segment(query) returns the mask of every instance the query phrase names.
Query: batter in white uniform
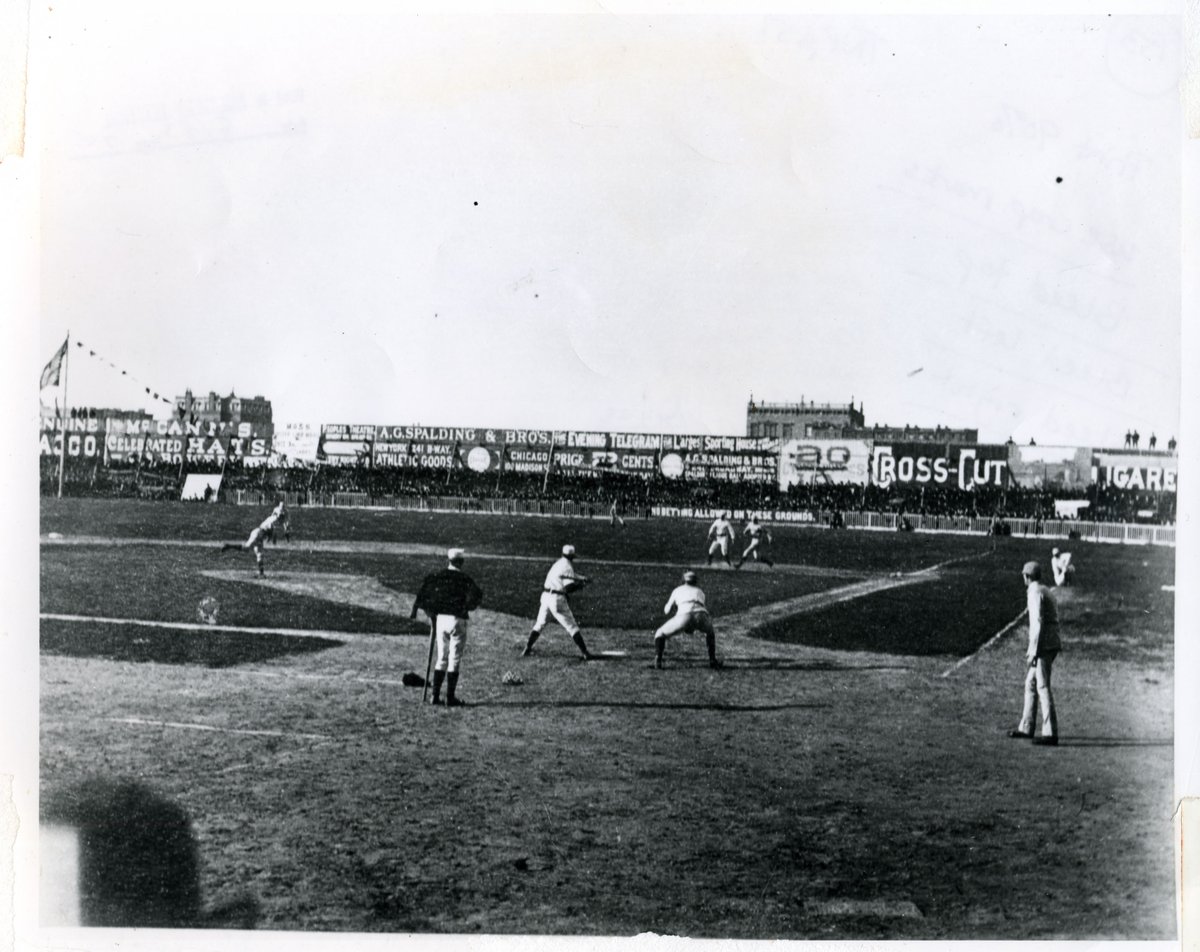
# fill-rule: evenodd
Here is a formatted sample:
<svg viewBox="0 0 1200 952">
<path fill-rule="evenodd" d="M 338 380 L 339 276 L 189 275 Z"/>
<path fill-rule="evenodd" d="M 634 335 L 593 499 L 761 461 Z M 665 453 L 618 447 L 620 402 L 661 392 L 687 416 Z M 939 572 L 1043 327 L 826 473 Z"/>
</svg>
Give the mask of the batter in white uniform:
<svg viewBox="0 0 1200 952">
<path fill-rule="evenodd" d="M 593 660 L 594 656 L 588 650 L 569 604 L 569 596 L 589 583 L 590 579 L 575 570 L 573 562 L 576 552 L 573 545 L 564 545 L 562 555 L 551 567 L 545 579 L 537 617 L 530 633 L 522 655 L 526 657 L 532 654 L 533 646 L 551 617 L 566 630 L 582 654 L 583 660 Z"/>
</svg>

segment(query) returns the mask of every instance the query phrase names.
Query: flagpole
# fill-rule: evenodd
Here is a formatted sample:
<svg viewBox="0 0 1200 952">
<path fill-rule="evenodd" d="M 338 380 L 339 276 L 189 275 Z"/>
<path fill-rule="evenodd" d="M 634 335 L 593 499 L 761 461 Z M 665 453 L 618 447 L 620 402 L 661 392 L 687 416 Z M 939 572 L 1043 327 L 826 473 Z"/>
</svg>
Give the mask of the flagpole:
<svg viewBox="0 0 1200 952">
<path fill-rule="evenodd" d="M 543 496 L 546 493 L 550 474 L 553 463 L 556 446 L 555 442 L 552 438 L 552 442 L 548 458 L 544 475 L 542 490 Z"/>
<path fill-rule="evenodd" d="M 68 330 L 63 355 L 63 409 L 59 467 L 57 496 L 60 500 L 63 494 L 64 476 L 67 440 L 68 412 L 68 392 L 69 334 Z"/>
</svg>

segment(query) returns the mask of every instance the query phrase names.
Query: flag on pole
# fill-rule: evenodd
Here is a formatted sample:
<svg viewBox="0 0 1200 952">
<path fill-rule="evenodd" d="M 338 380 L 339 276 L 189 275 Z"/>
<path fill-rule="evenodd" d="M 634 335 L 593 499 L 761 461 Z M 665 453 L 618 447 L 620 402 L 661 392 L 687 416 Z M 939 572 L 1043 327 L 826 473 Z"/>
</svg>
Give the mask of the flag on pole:
<svg viewBox="0 0 1200 952">
<path fill-rule="evenodd" d="M 64 342 L 43 369 L 40 382 L 40 389 L 60 385 L 62 366 L 68 347 L 68 341 L 64 339 Z"/>
</svg>

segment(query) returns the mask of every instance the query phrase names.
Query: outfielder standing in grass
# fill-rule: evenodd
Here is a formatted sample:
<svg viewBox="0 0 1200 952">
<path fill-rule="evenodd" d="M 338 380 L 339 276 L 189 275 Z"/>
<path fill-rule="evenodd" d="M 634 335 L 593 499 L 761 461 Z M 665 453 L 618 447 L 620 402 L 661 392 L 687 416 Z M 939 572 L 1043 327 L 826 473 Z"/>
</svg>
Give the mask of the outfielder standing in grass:
<svg viewBox="0 0 1200 952">
<path fill-rule="evenodd" d="M 761 561 L 769 567 L 773 567 L 773 561 L 764 554 L 760 556 L 759 550 L 761 542 L 764 536 L 767 543 L 771 544 L 773 540 L 770 531 L 764 526 L 751 514 L 743 529 L 743 534 L 750 541 L 735 566 L 739 569 L 749 556 L 753 556 L 755 561 Z"/>
<path fill-rule="evenodd" d="M 655 668 L 662 668 L 664 650 L 667 639 L 678 633 L 691 633 L 698 630 L 705 634 L 710 668 L 722 667 L 715 654 L 715 631 L 707 609 L 705 593 L 699 588 L 697 574 L 690 570 L 683 573 L 683 583 L 672 591 L 663 613 L 669 616 L 674 612 L 674 616 L 657 629 L 654 636 L 655 656 Z"/>
<path fill-rule="evenodd" d="M 290 539 L 290 526 L 289 515 L 284 501 L 280 500 L 268 517 L 253 530 L 245 543 L 224 543 L 221 550 L 253 550 L 259 575 L 264 576 L 263 553 L 266 540 L 274 541 L 276 529 L 281 529 L 286 539 Z"/>
<path fill-rule="evenodd" d="M 730 521 L 732 514 L 728 512 L 722 512 L 713 522 L 708 531 L 708 539 L 710 543 L 707 558 L 707 564 L 711 566 L 713 557 L 718 552 L 727 565 L 731 565 L 729 553 L 736 531 Z"/>
<path fill-rule="evenodd" d="M 595 656 L 589 652 L 570 607 L 569 596 L 590 582 L 587 577 L 576 571 L 573 563 L 576 553 L 573 545 L 563 545 L 562 555 L 551 567 L 545 579 L 537 617 L 528 637 L 522 656 L 526 657 L 532 654 L 534 645 L 551 616 L 565 629 L 581 652 L 584 660 L 592 660 Z"/>
<path fill-rule="evenodd" d="M 469 612 L 477 608 L 482 600 L 482 591 L 473 580 L 462 570 L 465 554 L 461 548 L 453 548 L 447 551 L 448 567 L 425 577 L 413 605 L 410 617 L 415 618 L 418 610 L 423 610 L 435 626 L 437 659 L 434 667 L 433 678 L 432 705 L 442 705 L 441 690 L 444 681 L 446 688 L 446 706 L 453 707 L 465 704 L 456 695 L 460 664 L 467 638 Z"/>
<path fill-rule="evenodd" d="M 1025 680 L 1023 713 L 1018 727 L 1008 732 L 1011 738 L 1033 739 L 1033 743 L 1039 745 L 1058 745 L 1057 719 L 1051 689 L 1051 673 L 1052 663 L 1061 650 L 1056 606 L 1048 588 L 1041 583 L 1041 570 L 1038 562 L 1028 562 L 1023 566 L 1022 575 L 1027 591 L 1029 641 L 1026 655 L 1027 671 Z M 1041 707 L 1042 735 L 1034 738 L 1034 721 L 1039 703 Z"/>
<path fill-rule="evenodd" d="M 622 528 L 626 528 L 626 524 L 620 512 L 621 508 L 618 498 L 614 498 L 610 507 L 610 525 L 615 528 L 619 525 Z"/>
<path fill-rule="evenodd" d="M 1060 586 L 1073 584 L 1075 568 L 1072 564 L 1072 555 L 1068 552 L 1060 552 L 1059 548 L 1055 547 L 1052 550 L 1051 567 L 1055 585 Z"/>
</svg>

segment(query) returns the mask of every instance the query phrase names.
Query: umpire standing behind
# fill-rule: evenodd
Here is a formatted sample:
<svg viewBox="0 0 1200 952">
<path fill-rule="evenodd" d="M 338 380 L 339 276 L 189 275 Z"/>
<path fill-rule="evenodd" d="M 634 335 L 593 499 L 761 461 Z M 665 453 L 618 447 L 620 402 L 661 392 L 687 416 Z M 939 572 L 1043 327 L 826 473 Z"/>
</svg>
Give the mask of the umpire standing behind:
<svg viewBox="0 0 1200 952">
<path fill-rule="evenodd" d="M 425 578 L 413 604 L 411 617 L 415 618 L 418 610 L 423 610 L 434 624 L 436 635 L 437 659 L 433 675 L 433 690 L 432 705 L 442 705 L 440 693 L 444 681 L 446 685 L 446 706 L 453 707 L 465 704 L 456 695 L 460 663 L 467 638 L 469 612 L 477 608 L 482 600 L 482 591 L 462 569 L 465 552 L 459 548 L 450 548 L 447 554 L 449 564 L 445 569 L 432 573 Z"/>
</svg>

